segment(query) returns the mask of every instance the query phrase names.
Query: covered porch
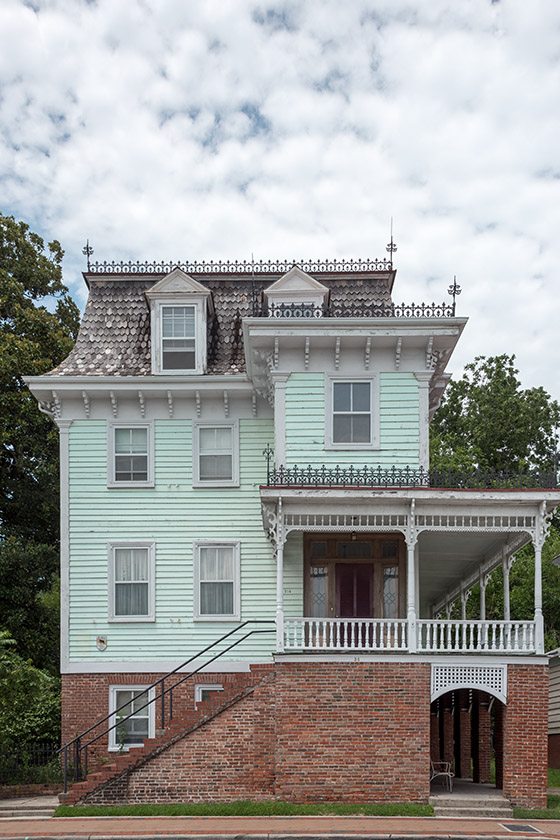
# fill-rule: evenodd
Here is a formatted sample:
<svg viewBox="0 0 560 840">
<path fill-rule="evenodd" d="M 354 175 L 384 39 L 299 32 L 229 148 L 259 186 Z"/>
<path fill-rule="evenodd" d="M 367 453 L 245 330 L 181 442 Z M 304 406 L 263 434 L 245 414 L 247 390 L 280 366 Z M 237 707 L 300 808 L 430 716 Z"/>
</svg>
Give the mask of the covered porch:
<svg viewBox="0 0 560 840">
<path fill-rule="evenodd" d="M 262 487 L 261 496 L 264 520 L 277 557 L 276 649 L 278 653 L 485 654 L 527 655 L 544 653 L 542 606 L 541 560 L 548 519 L 560 499 L 558 490 L 453 490 L 429 488 L 283 488 Z M 517 550 L 532 542 L 535 555 L 534 613 L 515 621 L 510 618 L 509 572 Z M 285 604 L 285 548 L 298 534 L 302 571 L 300 609 L 294 611 L 294 601 Z M 487 620 L 485 596 L 489 575 L 500 566 L 504 574 L 503 616 Z M 476 583 L 480 589 L 479 615 L 475 619 L 466 617 L 467 598 Z"/>
</svg>

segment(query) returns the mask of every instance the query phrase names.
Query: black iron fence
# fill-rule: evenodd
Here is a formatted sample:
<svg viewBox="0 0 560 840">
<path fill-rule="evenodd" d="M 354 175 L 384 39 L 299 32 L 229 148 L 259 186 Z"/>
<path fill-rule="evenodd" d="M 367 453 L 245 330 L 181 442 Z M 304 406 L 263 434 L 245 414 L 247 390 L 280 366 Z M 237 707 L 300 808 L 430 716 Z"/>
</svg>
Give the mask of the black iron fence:
<svg viewBox="0 0 560 840">
<path fill-rule="evenodd" d="M 303 303 L 255 302 L 253 309 L 254 317 L 285 318 L 294 320 L 320 318 L 446 318 L 455 316 L 455 303 L 443 303 L 377 304 L 369 300 L 329 302 L 326 306 L 310 303 Z"/>
<path fill-rule="evenodd" d="M 308 465 L 304 467 L 296 466 L 274 468 L 269 451 L 264 451 L 268 461 L 267 472 L 267 486 L 301 486 L 318 487 L 345 486 L 385 488 L 405 487 L 420 487 L 450 489 L 515 490 L 522 489 L 554 489 L 558 487 L 557 474 L 552 471 L 532 471 L 528 472 L 503 470 L 473 471 L 412 469 L 408 467 L 396 467 L 386 468 L 365 466 L 361 467 L 347 466 Z"/>
<path fill-rule="evenodd" d="M 36 784 L 43 783 L 58 782 L 62 780 L 62 774 L 60 757 L 56 754 L 59 749 L 59 743 L 35 743 L 24 745 L 4 741 L 0 746 L 0 785 Z"/>
</svg>

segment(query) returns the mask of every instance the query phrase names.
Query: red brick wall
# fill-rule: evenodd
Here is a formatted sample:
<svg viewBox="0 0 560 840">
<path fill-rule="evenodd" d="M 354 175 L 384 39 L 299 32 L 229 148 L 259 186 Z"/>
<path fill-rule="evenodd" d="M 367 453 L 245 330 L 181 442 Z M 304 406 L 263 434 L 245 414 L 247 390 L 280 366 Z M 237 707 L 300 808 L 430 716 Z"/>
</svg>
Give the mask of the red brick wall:
<svg viewBox="0 0 560 840">
<path fill-rule="evenodd" d="M 427 802 L 429 791 L 430 709 L 430 665 L 420 663 L 342 663 L 338 662 L 296 663 L 283 662 L 277 666 L 276 745 L 276 793 L 278 798 L 294 801 L 318 801 L 325 800 Z"/>
<path fill-rule="evenodd" d="M 87 795 L 82 801 L 91 804 L 146 803 L 253 800 L 274 798 L 274 716 L 275 694 L 273 678 L 259 685 L 254 693 L 249 695 L 202 727 L 176 742 L 133 772 L 124 774 L 96 791 Z"/>
<path fill-rule="evenodd" d="M 455 768 L 456 775 L 462 778 L 471 779 L 471 723 L 469 690 L 458 691 L 458 705 L 457 714 L 459 715 L 460 759 L 460 767 Z"/>
<path fill-rule="evenodd" d="M 513 665 L 508 666 L 508 701 L 504 711 L 504 726 L 503 741 L 504 745 L 503 786 L 504 793 L 516 807 L 546 807 L 547 755 L 548 679 L 548 667 L 541 665 Z"/>
<path fill-rule="evenodd" d="M 110 674 L 64 674 L 61 679 L 62 701 L 62 744 L 66 743 L 91 726 L 96 720 L 100 721 L 109 714 L 109 687 L 113 685 L 149 685 L 164 676 L 164 673 L 141 673 L 132 674 L 112 673 Z M 203 683 L 223 685 L 224 689 L 235 686 L 242 687 L 252 683 L 260 672 L 258 666 L 248 673 L 230 673 L 222 674 L 204 673 L 198 674 L 181 685 L 173 692 L 173 701 L 174 715 L 180 714 L 181 709 L 194 709 L 194 685 Z M 108 757 L 106 734 L 90 747 L 90 756 L 96 755 Z M 157 731 L 161 726 L 161 704 L 156 702 L 156 711 L 155 722 Z M 94 737 L 108 727 L 106 722 L 88 736 Z M 165 683 L 167 687 L 185 675 L 177 675 Z M 169 711 L 166 705 L 166 716 Z"/>
<path fill-rule="evenodd" d="M 477 783 L 489 783 L 491 778 L 491 725 L 489 707 L 489 696 L 484 692 L 475 690 L 473 700 L 473 719 L 472 730 L 473 756 L 473 781 Z"/>
<path fill-rule="evenodd" d="M 274 798 L 296 801 L 319 801 L 323 800 L 427 802 L 429 794 L 430 722 L 430 665 L 426 663 L 308 662 L 281 662 L 274 666 L 255 666 L 250 674 L 205 674 L 199 680 L 237 688 L 255 684 L 267 674 L 269 680 L 256 686 L 255 691 L 133 772 L 123 775 L 93 801 L 181 801 Z M 503 791 L 516 806 L 540 807 L 546 803 L 547 729 L 547 670 L 545 666 L 511 664 L 508 668 L 508 705 L 503 710 Z M 109 684 L 143 684 L 156 675 L 111 675 L 69 675 L 63 678 L 64 710 L 67 736 L 90 723 L 93 715 L 106 715 Z M 181 700 L 189 710 L 194 702 L 190 686 Z M 181 704 L 175 700 L 176 719 Z M 487 733 L 486 720 L 481 728 Z"/>
</svg>

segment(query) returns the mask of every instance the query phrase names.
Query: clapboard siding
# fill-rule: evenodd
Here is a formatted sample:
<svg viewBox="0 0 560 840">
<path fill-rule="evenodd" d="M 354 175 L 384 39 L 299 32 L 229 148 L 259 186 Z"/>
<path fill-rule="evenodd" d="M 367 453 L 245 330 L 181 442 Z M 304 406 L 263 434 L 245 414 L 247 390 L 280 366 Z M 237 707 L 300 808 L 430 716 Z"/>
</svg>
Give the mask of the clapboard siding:
<svg viewBox="0 0 560 840">
<path fill-rule="evenodd" d="M 105 421 L 74 421 L 70 434 L 70 661 L 139 660 L 187 658 L 235 625 L 229 622 L 193 622 L 193 543 L 201 539 L 239 540 L 241 544 L 241 619 L 275 617 L 276 564 L 262 524 L 259 488 L 264 476 L 263 448 L 272 440 L 272 421 L 265 419 L 240 420 L 240 486 L 231 488 L 192 488 L 192 422 L 180 420 L 159 420 L 155 422 L 155 484 L 154 488 L 107 487 L 107 427 Z M 156 548 L 156 622 L 108 623 L 108 542 L 129 540 L 154 541 Z M 265 655 L 274 649 L 274 635 L 257 637 L 230 655 L 236 659 Z M 107 652 L 99 653 L 94 645 L 97 635 L 108 635 Z"/>
<path fill-rule="evenodd" d="M 379 416 L 380 448 L 376 450 L 325 450 L 325 382 L 323 373 L 298 373 L 289 375 L 286 390 L 286 465 L 304 467 L 310 464 L 370 465 L 383 467 L 402 466 L 418 467 L 419 461 L 419 412 L 418 383 L 412 373 L 379 373 Z"/>
<path fill-rule="evenodd" d="M 549 734 L 560 734 L 560 660 L 556 659 L 551 662 L 549 673 Z"/>
</svg>

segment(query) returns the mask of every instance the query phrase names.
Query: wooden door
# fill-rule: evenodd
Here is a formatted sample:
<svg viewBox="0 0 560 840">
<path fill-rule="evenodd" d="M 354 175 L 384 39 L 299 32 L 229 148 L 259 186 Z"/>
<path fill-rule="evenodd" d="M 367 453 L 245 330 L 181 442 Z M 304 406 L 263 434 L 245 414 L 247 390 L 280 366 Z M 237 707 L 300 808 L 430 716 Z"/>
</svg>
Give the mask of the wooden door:
<svg viewBox="0 0 560 840">
<path fill-rule="evenodd" d="M 374 563 L 335 563 L 335 569 L 336 617 L 345 618 L 374 618 L 374 600 L 373 596 L 374 586 Z"/>
</svg>

